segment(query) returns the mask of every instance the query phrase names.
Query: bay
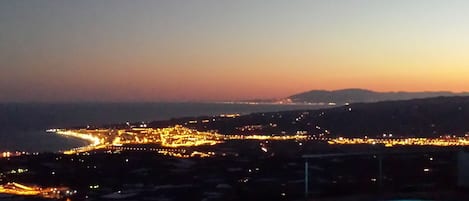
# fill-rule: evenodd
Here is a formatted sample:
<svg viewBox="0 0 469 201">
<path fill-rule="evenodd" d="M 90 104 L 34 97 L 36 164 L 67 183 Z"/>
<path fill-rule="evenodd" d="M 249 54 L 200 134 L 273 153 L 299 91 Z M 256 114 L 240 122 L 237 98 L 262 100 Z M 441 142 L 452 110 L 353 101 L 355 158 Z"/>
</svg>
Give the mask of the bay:
<svg viewBox="0 0 469 201">
<path fill-rule="evenodd" d="M 97 126 L 105 124 L 131 122 L 162 120 L 173 118 L 192 116 L 211 115 L 215 115 L 232 113 L 247 114 L 257 112 L 267 112 L 291 110 L 318 109 L 322 106 L 306 105 L 279 105 L 257 104 L 236 104 L 214 103 L 8 103 L 6 104 L 0 104 L 0 151 L 53 152 L 72 148 L 85 145 L 87 143 L 76 139 L 62 137 L 50 133 L 46 133 L 45 130 L 51 128 L 62 128 L 91 125 Z"/>
</svg>

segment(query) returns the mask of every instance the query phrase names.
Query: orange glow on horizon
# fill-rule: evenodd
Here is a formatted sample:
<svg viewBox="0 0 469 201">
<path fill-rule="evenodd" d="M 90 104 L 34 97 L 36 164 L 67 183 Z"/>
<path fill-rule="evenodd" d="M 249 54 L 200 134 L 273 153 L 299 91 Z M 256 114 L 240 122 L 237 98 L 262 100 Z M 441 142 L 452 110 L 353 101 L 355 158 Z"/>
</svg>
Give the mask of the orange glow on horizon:
<svg viewBox="0 0 469 201">
<path fill-rule="evenodd" d="M 318 89 L 362 88 L 378 91 L 469 91 L 467 80 L 469 73 L 469 33 L 467 9 L 469 2 L 459 1 L 451 3 L 435 1 L 425 3 L 410 1 L 385 1 L 333 2 L 326 0 L 317 1 L 275 2 L 270 3 L 233 1 L 185 2 L 146 1 L 140 2 L 113 2 L 104 6 L 96 2 L 67 2 L 59 5 L 49 1 L 38 4 L 34 2 L 1 2 L 0 11 L 3 15 L 1 48 L 2 72 L 0 76 L 0 102 L 109 101 L 212 101 L 281 98 L 301 92 Z"/>
</svg>

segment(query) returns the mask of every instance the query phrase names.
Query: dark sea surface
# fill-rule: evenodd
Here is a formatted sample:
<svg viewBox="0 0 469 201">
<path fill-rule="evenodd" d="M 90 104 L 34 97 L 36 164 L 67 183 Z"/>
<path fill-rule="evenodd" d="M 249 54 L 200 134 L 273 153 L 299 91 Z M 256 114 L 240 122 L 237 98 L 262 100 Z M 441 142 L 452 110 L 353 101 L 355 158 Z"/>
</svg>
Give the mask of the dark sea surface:
<svg viewBox="0 0 469 201">
<path fill-rule="evenodd" d="M 200 103 L 83 103 L 51 104 L 37 103 L 33 104 L 19 103 L 10 104 L 0 104 L 0 151 L 54 152 L 80 146 L 87 144 L 86 142 L 76 139 L 58 136 L 50 133 L 46 133 L 45 130 L 51 128 L 65 128 L 75 126 L 80 126 L 93 125 L 97 126 L 105 124 L 143 121 L 147 122 L 155 120 L 163 120 L 178 117 L 208 115 L 216 115 L 226 113 L 234 113 L 247 114 L 257 112 L 262 112 L 307 109 L 319 109 L 319 106 L 305 105 L 258 105 L 236 104 Z"/>
</svg>

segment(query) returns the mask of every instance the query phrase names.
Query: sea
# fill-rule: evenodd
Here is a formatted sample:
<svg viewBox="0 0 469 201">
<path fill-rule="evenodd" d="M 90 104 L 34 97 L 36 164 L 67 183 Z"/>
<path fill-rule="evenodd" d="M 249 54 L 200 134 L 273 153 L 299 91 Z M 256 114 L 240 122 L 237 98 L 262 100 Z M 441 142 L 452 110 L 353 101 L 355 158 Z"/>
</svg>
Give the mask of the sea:
<svg viewBox="0 0 469 201">
<path fill-rule="evenodd" d="M 73 138 L 60 136 L 52 133 L 44 132 L 48 129 L 53 128 L 62 128 L 91 125 L 96 126 L 113 123 L 136 122 L 148 122 L 158 120 L 163 120 L 173 118 L 207 115 L 229 114 L 233 113 L 246 114 L 260 112 L 270 112 L 292 110 L 317 109 L 326 106 L 308 105 L 285 105 L 263 104 L 244 104 L 222 103 L 6 103 L 0 105 L 0 152 L 7 151 L 48 152 L 56 152 L 86 145 L 87 142 Z"/>
</svg>

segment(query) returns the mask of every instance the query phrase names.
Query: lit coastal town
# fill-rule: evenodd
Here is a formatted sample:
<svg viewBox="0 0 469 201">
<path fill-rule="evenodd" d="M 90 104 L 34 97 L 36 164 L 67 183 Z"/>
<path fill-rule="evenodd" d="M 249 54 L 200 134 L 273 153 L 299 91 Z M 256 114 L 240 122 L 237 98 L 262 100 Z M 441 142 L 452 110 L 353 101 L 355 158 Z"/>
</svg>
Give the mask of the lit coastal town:
<svg viewBox="0 0 469 201">
<path fill-rule="evenodd" d="M 299 179 L 304 176 L 303 162 L 306 155 L 315 159 L 315 170 L 319 172 L 334 166 L 330 161 L 340 161 L 342 156 L 351 153 L 354 159 L 343 165 L 352 169 L 364 167 L 357 166 L 355 160 L 363 160 L 362 163 L 369 163 L 391 154 L 390 158 L 402 156 L 398 153 L 405 149 L 410 151 L 405 153 L 425 160 L 408 162 L 419 168 L 410 174 L 423 174 L 420 179 L 433 178 L 433 172 L 445 171 L 455 165 L 440 167 L 438 163 L 454 164 L 447 152 L 454 154 L 461 148 L 469 145 L 469 135 L 452 135 L 412 137 L 389 133 L 363 137 L 341 136 L 329 126 L 324 126 L 307 119 L 315 116 L 322 118 L 327 115 L 324 111 L 314 114 L 307 112 L 256 114 L 248 122 L 242 119 L 251 117 L 237 114 L 222 114 L 217 116 L 188 118 L 172 121 L 123 123 L 99 127 L 89 126 L 67 129 L 47 129 L 48 134 L 79 139 L 89 143 L 85 146 L 48 154 L 36 152 L 10 151 L 0 153 L 0 157 L 5 165 L 0 173 L 0 195 L 60 200 L 112 200 L 136 197 L 148 200 L 154 192 L 174 196 L 171 192 L 175 189 L 198 189 L 201 185 L 205 190 L 214 185 L 210 177 L 202 180 L 191 181 L 195 177 L 205 178 L 208 169 L 215 177 L 227 179 L 227 184 L 217 180 L 215 186 L 220 186 L 214 200 L 223 200 L 223 196 L 230 196 L 228 189 L 263 189 L 255 182 L 265 182 L 269 185 L 279 185 L 279 200 L 284 200 L 288 197 L 302 197 L 301 186 L 307 181 Z M 373 189 L 381 182 L 389 182 L 375 174 L 373 164 L 369 164 L 366 176 L 357 177 L 355 174 L 349 177 Z M 342 173 L 331 171 L 310 182 L 316 185 L 335 185 L 343 179 Z M 387 172 L 386 178 L 398 178 L 403 172 Z M 394 166 L 402 163 L 407 158 L 399 158 L 399 161 L 387 161 Z M 74 183 L 90 174 L 95 176 L 82 183 Z M 33 157 L 42 162 L 35 165 L 27 164 Z M 284 172 L 290 172 L 291 176 L 279 182 Z M 208 191 L 202 193 L 201 197 L 210 197 L 212 192 Z M 170 184 L 158 180 L 164 175 Z M 20 161 L 15 165 L 9 166 L 10 161 Z M 134 179 L 145 181 L 135 184 Z M 271 171 L 275 172 L 275 178 L 271 178 Z M 173 200 L 186 200 L 184 196 Z M 28 179 L 38 174 L 38 179 Z M 367 153 L 359 156 L 353 153 Z M 149 176 L 155 180 L 146 181 Z M 109 184 L 106 178 L 113 178 Z M 323 152 L 339 153 L 330 155 Z M 176 177 L 180 179 L 172 185 Z M 149 171 L 156 168 L 156 172 Z"/>
<path fill-rule="evenodd" d="M 4 152 L 0 154 L 7 169 L 0 173 L 0 196 L 28 197 L 47 200 L 118 200 L 137 197 L 143 200 L 149 200 L 152 196 L 159 195 L 173 196 L 173 200 L 184 200 L 188 197 L 175 198 L 172 191 L 182 189 L 210 189 L 213 185 L 217 186 L 215 200 L 222 200 L 236 188 L 246 189 L 263 189 L 259 182 L 270 185 L 278 185 L 278 200 L 285 200 L 289 197 L 299 198 L 303 196 L 302 187 L 306 180 L 298 179 L 304 176 L 303 158 L 306 154 L 324 150 L 335 152 L 341 150 L 346 158 L 354 159 L 342 163 L 340 154 L 314 154 L 314 172 L 323 174 L 308 182 L 315 185 L 335 185 L 343 180 L 342 173 L 329 169 L 327 173 L 323 169 L 345 165 L 355 171 L 365 168 L 366 175 L 358 176 L 353 174 L 349 177 L 372 189 L 404 174 L 402 171 L 387 171 L 385 180 L 374 172 L 379 159 L 385 161 L 388 168 L 402 163 L 408 159 L 393 151 L 397 147 L 424 150 L 426 151 L 406 152 L 406 157 L 412 156 L 425 159 L 407 162 L 418 168 L 414 170 L 409 169 L 404 172 L 421 176 L 405 181 L 418 182 L 425 179 L 440 179 L 442 184 L 449 181 L 440 178 L 438 172 L 445 172 L 454 166 L 449 156 L 456 147 L 469 146 L 468 136 L 414 137 L 397 137 L 388 133 L 378 137 L 337 137 L 319 125 L 313 128 L 322 132 L 318 135 L 312 134 L 302 131 L 292 132 L 292 135 L 284 134 L 266 135 L 263 129 L 271 127 L 278 128 L 276 123 L 269 122 L 265 125 L 253 124 L 238 126 L 233 130 L 251 132 L 251 134 L 223 134 L 210 130 L 199 131 L 189 125 L 196 120 L 188 120 L 189 127 L 183 123 L 164 127 L 151 127 L 145 123 L 125 124 L 101 128 L 89 127 L 73 129 L 48 129 L 49 134 L 79 139 L 87 141 L 88 145 L 52 154 L 21 152 Z M 210 198 L 213 192 L 206 190 L 196 196 Z M 32 157 L 43 162 L 34 165 L 26 164 Z M 209 172 L 217 178 L 224 178 L 225 183 L 220 180 L 213 180 L 205 175 Z M 237 119 L 239 115 L 224 115 L 222 120 L 226 118 Z M 352 155 L 347 157 L 347 151 L 364 154 L 359 156 Z M 281 175 L 287 171 L 291 176 L 284 179 Z M 8 165 L 10 160 L 17 161 L 13 166 Z M 27 179 L 33 176 L 39 173 L 39 177 L 35 179 Z M 393 155 L 376 157 L 380 153 Z M 77 179 L 85 182 L 76 184 Z M 203 125 L 207 123 L 197 120 Z M 87 175 L 95 175 L 86 179 Z M 368 165 L 355 165 L 359 163 Z M 438 164 L 449 164 L 444 166 Z"/>
<path fill-rule="evenodd" d="M 81 147 L 62 152 L 68 154 L 84 153 L 96 150 L 114 150 L 118 149 L 123 150 L 127 149 L 145 151 L 155 151 L 166 155 L 182 157 L 197 156 L 208 157 L 216 154 L 213 152 L 203 152 L 194 150 L 191 152 L 185 149 L 203 146 L 211 146 L 223 143 L 232 140 L 284 141 L 324 141 L 331 145 L 356 145 L 360 144 L 377 145 L 384 145 L 385 147 L 402 146 L 469 146 L 469 138 L 465 137 L 447 136 L 436 138 L 393 138 L 392 135 L 388 136 L 384 135 L 383 138 L 371 138 L 365 137 L 361 138 L 327 137 L 313 137 L 306 135 L 226 135 L 215 133 L 205 132 L 201 132 L 178 125 L 165 128 L 141 128 L 119 129 L 80 129 L 76 130 L 58 129 L 51 129 L 47 132 L 52 132 L 62 135 L 81 139 L 91 142 L 88 146 Z M 124 148 L 128 145 L 142 145 L 144 144 L 156 144 L 161 146 L 161 148 L 140 148 L 133 146 L 133 148 Z M 176 153 L 181 152 L 187 154 Z"/>
<path fill-rule="evenodd" d="M 175 126 L 164 128 L 134 128 L 117 130 L 115 129 L 80 129 L 76 130 L 56 129 L 51 129 L 47 132 L 53 132 L 60 135 L 82 139 L 90 142 L 89 145 L 62 152 L 65 154 L 72 154 L 88 152 L 95 150 L 118 149 L 130 149 L 128 148 L 119 148 L 128 145 L 132 145 L 155 144 L 160 145 L 161 149 L 153 148 L 129 148 L 134 150 L 149 151 L 155 151 L 166 155 L 183 157 L 194 156 L 208 157 L 215 154 L 212 152 L 205 153 L 200 151 L 193 151 L 187 155 L 173 153 L 177 151 L 185 153 L 188 152 L 185 148 L 204 146 L 211 146 L 223 143 L 230 140 L 265 140 L 269 141 L 290 140 L 308 140 L 308 136 L 304 135 L 290 135 L 276 136 L 254 135 L 224 135 L 215 133 L 201 132 L 178 125 Z"/>
</svg>

